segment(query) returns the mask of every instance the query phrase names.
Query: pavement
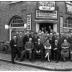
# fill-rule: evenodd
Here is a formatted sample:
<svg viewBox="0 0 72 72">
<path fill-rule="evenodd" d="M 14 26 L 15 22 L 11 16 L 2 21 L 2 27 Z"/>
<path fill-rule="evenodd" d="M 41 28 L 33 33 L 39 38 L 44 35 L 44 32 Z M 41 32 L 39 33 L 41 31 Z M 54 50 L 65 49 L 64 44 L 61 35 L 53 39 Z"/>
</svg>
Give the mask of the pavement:
<svg viewBox="0 0 72 72">
<path fill-rule="evenodd" d="M 16 64 L 25 66 L 30 67 L 37 68 L 43 70 L 56 71 L 72 71 L 72 62 L 68 61 L 64 62 L 60 62 L 56 63 L 55 61 L 50 62 L 44 61 L 46 62 L 37 61 L 31 62 L 27 60 L 21 62 L 20 61 L 16 61 L 15 60 Z M 9 54 L 0 53 L 0 60 L 2 61 L 11 62 L 11 55 Z"/>
<path fill-rule="evenodd" d="M 0 71 L 45 71 L 43 70 L 31 67 L 22 66 L 22 65 L 13 64 L 2 61 L 0 61 Z"/>
<path fill-rule="evenodd" d="M 2 61 L 0 61 L 0 71 L 35 71 L 33 72 L 38 71 L 42 71 L 40 72 L 45 71 L 47 70 L 43 70 L 31 67 L 22 66 L 22 65 L 13 64 Z M 63 72 L 61 71 L 46 71 L 49 72 Z M 62 71 L 65 72 L 72 72 L 70 71 Z"/>
</svg>

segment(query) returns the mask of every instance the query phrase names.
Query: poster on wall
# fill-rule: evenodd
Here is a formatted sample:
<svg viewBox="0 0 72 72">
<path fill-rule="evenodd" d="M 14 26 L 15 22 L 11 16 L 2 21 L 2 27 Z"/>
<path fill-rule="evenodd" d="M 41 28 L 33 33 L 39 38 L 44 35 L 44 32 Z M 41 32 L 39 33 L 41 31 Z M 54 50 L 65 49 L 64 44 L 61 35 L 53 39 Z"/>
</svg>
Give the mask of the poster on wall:
<svg viewBox="0 0 72 72">
<path fill-rule="evenodd" d="M 55 1 L 40 1 L 39 4 L 39 10 L 42 10 L 53 11 L 55 10 Z"/>
<path fill-rule="evenodd" d="M 31 14 L 29 15 L 27 15 L 27 30 L 31 30 Z"/>
</svg>

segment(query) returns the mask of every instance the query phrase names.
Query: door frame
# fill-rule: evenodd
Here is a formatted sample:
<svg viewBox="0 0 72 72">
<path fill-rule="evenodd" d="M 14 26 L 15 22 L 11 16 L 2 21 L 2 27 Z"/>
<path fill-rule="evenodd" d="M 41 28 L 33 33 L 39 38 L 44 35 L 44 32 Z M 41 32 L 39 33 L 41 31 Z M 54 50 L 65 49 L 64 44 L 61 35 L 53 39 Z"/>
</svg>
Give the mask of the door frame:
<svg viewBox="0 0 72 72">
<path fill-rule="evenodd" d="M 41 22 L 39 23 L 36 23 L 36 31 L 37 33 L 40 29 L 40 23 L 43 23 Z M 57 23 L 53 23 L 53 29 L 56 33 L 57 31 Z M 46 22 L 45 21 L 45 23 L 46 23 Z M 48 23 L 48 22 L 47 21 L 47 23 Z"/>
</svg>

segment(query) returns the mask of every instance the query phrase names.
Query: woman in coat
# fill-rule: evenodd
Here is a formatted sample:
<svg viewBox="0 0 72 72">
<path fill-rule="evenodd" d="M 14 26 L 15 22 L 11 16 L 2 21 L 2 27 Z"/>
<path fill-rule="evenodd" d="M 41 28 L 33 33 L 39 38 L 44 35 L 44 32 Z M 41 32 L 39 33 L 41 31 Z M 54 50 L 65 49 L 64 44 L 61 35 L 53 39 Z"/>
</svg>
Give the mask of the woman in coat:
<svg viewBox="0 0 72 72">
<path fill-rule="evenodd" d="M 69 51 L 70 45 L 65 38 L 64 41 L 61 45 L 61 55 L 64 61 L 67 59 L 65 58 L 69 58 Z"/>
</svg>

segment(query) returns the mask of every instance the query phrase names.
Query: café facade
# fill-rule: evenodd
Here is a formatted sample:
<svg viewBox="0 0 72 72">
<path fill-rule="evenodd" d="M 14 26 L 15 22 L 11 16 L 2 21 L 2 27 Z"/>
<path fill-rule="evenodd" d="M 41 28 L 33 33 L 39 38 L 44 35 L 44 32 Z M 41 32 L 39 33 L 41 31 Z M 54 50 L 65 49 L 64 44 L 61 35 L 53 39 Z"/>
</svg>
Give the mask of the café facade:
<svg viewBox="0 0 72 72">
<path fill-rule="evenodd" d="M 25 2 L 27 1 L 22 2 L 24 1 L 18 1 L 14 2 L 13 1 L 9 2 L 0 2 L 0 11 L 1 9 L 0 14 L 0 41 L 7 41 L 11 40 L 12 36 L 19 32 L 25 32 L 26 30 L 35 31 L 33 32 L 37 32 L 43 27 L 47 27 L 47 29 L 50 25 L 52 29 L 57 33 L 67 33 L 72 32 L 72 2 L 64 2 L 50 1 L 52 2 L 48 1 L 31 1 L 31 2 L 29 1 Z"/>
</svg>

